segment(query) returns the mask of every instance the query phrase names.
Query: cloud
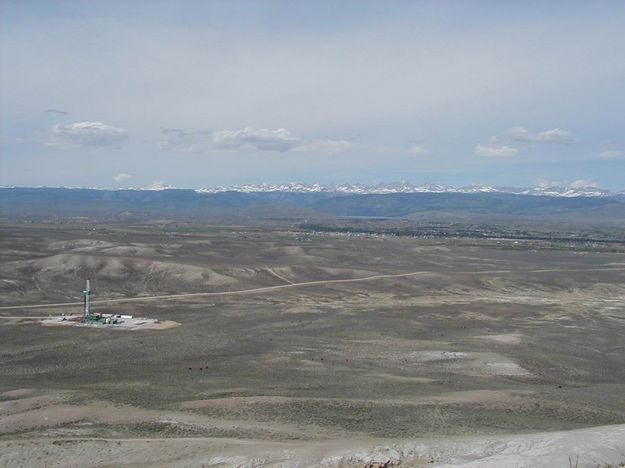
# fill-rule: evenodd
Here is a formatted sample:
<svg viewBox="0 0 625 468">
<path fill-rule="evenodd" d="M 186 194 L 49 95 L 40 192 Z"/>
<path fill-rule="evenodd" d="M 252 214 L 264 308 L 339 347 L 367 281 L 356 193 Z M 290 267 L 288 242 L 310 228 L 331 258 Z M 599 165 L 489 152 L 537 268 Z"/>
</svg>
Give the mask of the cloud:
<svg viewBox="0 0 625 468">
<path fill-rule="evenodd" d="M 494 140 L 502 142 L 509 141 L 526 143 L 539 142 L 568 143 L 575 141 L 575 133 L 557 128 L 543 131 L 538 133 L 532 133 L 523 127 L 512 127 L 505 131 L 502 136 L 493 137 Z"/>
<path fill-rule="evenodd" d="M 563 185 L 561 182 L 557 181 L 551 181 L 545 178 L 539 178 L 536 183 L 536 187 L 542 188 L 561 187 Z"/>
<path fill-rule="evenodd" d="M 211 135 L 212 132 L 209 130 L 204 130 L 190 131 L 183 128 L 173 128 L 161 127 L 160 132 L 165 135 L 173 135 L 179 138 L 186 138 L 194 136 Z"/>
<path fill-rule="evenodd" d="M 296 148 L 297 151 L 304 151 L 325 153 L 332 154 L 337 153 L 351 149 L 354 145 L 350 142 L 345 140 L 312 140 L 308 142 L 301 145 Z"/>
<path fill-rule="evenodd" d="M 414 146 L 410 148 L 409 148 L 408 152 L 414 155 L 421 156 L 429 153 L 429 150 L 425 148 L 418 146 Z"/>
<path fill-rule="evenodd" d="M 566 189 L 566 188 L 575 190 L 588 189 L 599 189 L 600 187 L 599 183 L 590 180 L 584 179 L 580 179 L 576 180 L 569 184 L 564 183 L 557 181 L 551 181 L 547 179 L 543 178 L 539 178 L 536 184 L 537 187 L 544 189 Z"/>
<path fill-rule="evenodd" d="M 153 190 L 158 191 L 165 190 L 173 188 L 173 187 L 167 184 L 162 181 L 154 181 L 147 187 L 145 187 L 149 190 Z"/>
<path fill-rule="evenodd" d="M 113 177 L 114 181 L 119 183 L 122 182 L 123 182 L 132 178 L 132 175 L 125 173 L 119 173 Z"/>
<path fill-rule="evenodd" d="M 569 185 L 570 188 L 573 189 L 596 188 L 599 188 L 599 184 L 596 182 L 584 179 L 578 179 L 580 180 L 576 180 Z"/>
<path fill-rule="evenodd" d="M 518 153 L 518 149 L 509 146 L 498 144 L 491 143 L 491 144 L 484 145 L 478 144 L 474 150 L 476 155 L 480 156 L 489 157 L 509 157 L 514 156 Z"/>
<path fill-rule="evenodd" d="M 301 140 L 293 136 L 288 130 L 281 128 L 275 130 L 263 129 L 255 129 L 251 127 L 247 127 L 243 129 L 234 131 L 226 130 L 221 130 L 213 133 L 213 143 L 217 148 L 224 149 L 250 149 L 264 151 L 273 151 L 282 152 L 291 150 L 303 144 Z"/>
<path fill-rule="evenodd" d="M 127 138 L 127 134 L 126 130 L 99 122 L 90 122 L 86 121 L 69 124 L 57 124 L 52 126 L 51 133 L 52 139 L 48 142 L 48 146 L 60 148 L 73 148 L 80 147 L 84 148 L 93 147 L 118 147 Z"/>
<path fill-rule="evenodd" d="M 42 112 L 45 113 L 52 114 L 65 115 L 69 115 L 69 113 L 65 111 L 61 110 L 53 109 L 51 108 L 44 111 Z"/>
<path fill-rule="evenodd" d="M 158 149 L 165 152 L 178 153 L 195 153 L 206 152 L 210 150 L 207 146 L 202 144 L 186 143 L 176 140 L 172 141 L 168 140 L 163 140 L 158 143 Z"/>
<path fill-rule="evenodd" d="M 565 143 L 569 143 L 574 141 L 576 136 L 573 132 L 556 128 L 556 129 L 547 130 L 539 133 L 536 136 L 536 141 L 543 142 Z"/>
<path fill-rule="evenodd" d="M 163 140 L 159 142 L 159 148 L 164 151 L 183 153 L 192 153 L 234 151 L 244 152 L 257 151 L 280 152 L 296 151 L 309 152 L 337 153 L 351 148 L 354 144 L 345 140 L 337 140 L 305 139 L 294 136 L 291 132 L 283 128 L 273 129 L 256 129 L 252 127 L 246 127 L 239 130 L 211 130 L 190 131 L 183 129 L 162 128 Z"/>
<path fill-rule="evenodd" d="M 600 158 L 613 159 L 624 158 L 625 156 L 625 151 L 615 150 L 610 150 L 600 153 Z"/>
<path fill-rule="evenodd" d="M 526 142 L 533 141 L 533 136 L 526 128 L 522 127 L 512 127 L 504 132 L 504 136 L 508 139 L 519 142 Z M 492 137 L 495 139 L 499 139 L 502 137 Z"/>
<path fill-rule="evenodd" d="M 485 145 L 478 144 L 475 148 L 475 154 L 480 156 L 495 157 L 508 157 L 516 155 L 519 151 L 513 144 L 546 143 L 558 143 L 563 144 L 575 141 L 575 135 L 573 132 L 556 128 L 536 133 L 532 133 L 524 127 L 516 126 L 508 129 L 501 135 L 491 136 L 489 144 Z"/>
<path fill-rule="evenodd" d="M 398 146 L 387 146 L 382 145 L 378 146 L 375 146 L 370 149 L 378 153 L 397 155 L 406 155 L 406 153 L 416 156 L 422 156 L 430 153 L 429 149 L 418 145 L 412 146 L 407 148 Z"/>
</svg>

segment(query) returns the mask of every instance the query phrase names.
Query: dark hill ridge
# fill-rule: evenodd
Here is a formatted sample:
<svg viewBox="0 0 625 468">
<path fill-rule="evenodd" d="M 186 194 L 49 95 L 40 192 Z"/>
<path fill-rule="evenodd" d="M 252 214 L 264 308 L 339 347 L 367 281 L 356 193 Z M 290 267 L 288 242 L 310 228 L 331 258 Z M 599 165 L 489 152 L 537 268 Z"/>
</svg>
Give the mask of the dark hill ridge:
<svg viewBox="0 0 625 468">
<path fill-rule="evenodd" d="M 615 198 L 583 197 L 568 198 L 510 194 L 506 193 L 481 193 L 473 194 L 451 193 L 416 193 L 414 194 L 356 195 L 331 198 L 323 202 L 323 211 L 338 216 L 349 216 L 362 217 L 367 216 L 402 217 L 412 217 L 428 214 L 444 213 L 449 214 L 463 214 L 526 216 L 561 215 L 575 214 L 612 213 L 625 217 L 625 204 Z"/>
<path fill-rule="evenodd" d="M 415 219 L 457 217 L 527 217 L 549 219 L 576 219 L 591 221 L 625 222 L 625 199 L 617 197 L 556 197 L 499 193 L 409 193 L 369 194 L 270 192 L 235 192 L 201 193 L 187 189 L 147 190 L 111 190 L 56 188 L 0 188 L 0 215 L 4 217 L 30 217 L 77 216 L 123 218 L 131 217 L 142 218 L 158 217 L 205 220 L 214 217 L 272 218 L 361 217 L 411 218 Z"/>
</svg>

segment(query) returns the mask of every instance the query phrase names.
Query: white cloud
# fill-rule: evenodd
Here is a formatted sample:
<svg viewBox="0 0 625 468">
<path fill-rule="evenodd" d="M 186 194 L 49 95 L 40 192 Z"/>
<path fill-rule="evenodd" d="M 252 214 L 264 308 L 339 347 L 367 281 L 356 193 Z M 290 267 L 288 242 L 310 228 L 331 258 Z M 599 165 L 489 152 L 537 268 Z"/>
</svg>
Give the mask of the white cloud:
<svg viewBox="0 0 625 468">
<path fill-rule="evenodd" d="M 571 183 L 569 186 L 572 189 L 597 188 L 599 188 L 599 184 L 596 182 L 584 179 L 580 179 Z"/>
<path fill-rule="evenodd" d="M 591 180 L 585 179 L 579 179 L 574 181 L 569 184 L 556 181 L 552 181 L 545 178 L 539 178 L 536 183 L 536 187 L 544 189 L 558 189 L 563 190 L 568 188 L 573 190 L 594 189 L 599 189 L 600 187 L 599 183 Z"/>
<path fill-rule="evenodd" d="M 489 144 L 485 145 L 478 144 L 475 148 L 475 153 L 480 156 L 497 157 L 507 157 L 516 155 L 519 150 L 511 145 L 522 143 L 543 143 L 547 142 L 554 143 L 572 143 L 575 139 L 575 135 L 573 132 L 556 128 L 536 133 L 532 133 L 524 127 L 516 126 L 508 129 L 501 135 L 491 136 Z"/>
<path fill-rule="evenodd" d="M 370 149 L 378 153 L 397 155 L 404 155 L 408 154 L 416 156 L 422 156 L 430 153 L 430 149 L 417 145 L 408 147 L 392 146 L 387 146 L 382 145 L 378 146 L 375 146 Z"/>
<path fill-rule="evenodd" d="M 119 173 L 113 177 L 114 181 L 119 183 L 122 182 L 126 181 L 132 178 L 132 175 L 125 173 Z"/>
<path fill-rule="evenodd" d="M 414 146 L 410 148 L 409 148 L 408 152 L 414 155 L 421 156 L 429 153 L 429 150 L 425 148 L 418 146 Z"/>
<path fill-rule="evenodd" d="M 518 153 L 518 149 L 508 146 L 500 144 L 493 144 L 484 145 L 478 144 L 474 150 L 476 155 L 488 157 L 509 157 L 514 156 Z"/>
<path fill-rule="evenodd" d="M 504 132 L 504 136 L 511 140 L 521 142 L 527 142 L 534 141 L 534 137 L 526 128 L 522 127 L 512 127 Z M 501 137 L 493 137 L 497 139 Z"/>
<path fill-rule="evenodd" d="M 247 127 L 240 130 L 231 131 L 227 130 L 214 131 L 212 139 L 214 144 L 217 148 L 224 149 L 249 149 L 263 151 L 272 151 L 283 152 L 291 150 L 303 144 L 301 140 L 293 136 L 289 131 L 283 128 L 279 128 L 275 130 L 263 129 L 255 129 L 251 127 Z"/>
<path fill-rule="evenodd" d="M 536 141 L 545 142 L 563 143 L 567 143 L 571 142 L 575 140 L 575 133 L 569 131 L 556 128 L 556 129 L 547 130 L 539 133 L 536 136 Z"/>
<path fill-rule="evenodd" d="M 615 150 L 610 150 L 600 153 L 600 157 L 608 159 L 616 159 L 625 157 L 625 151 Z"/>
<path fill-rule="evenodd" d="M 69 113 L 65 111 L 57 109 L 50 108 L 42 112 L 44 113 L 51 114 L 65 115 L 69 115 Z"/>
<path fill-rule="evenodd" d="M 234 151 L 246 152 L 255 151 L 286 152 L 291 151 L 336 153 L 350 149 L 353 145 L 350 141 L 340 140 L 303 139 L 295 136 L 285 128 L 271 129 L 256 129 L 249 126 L 239 130 L 217 130 L 212 132 L 208 130 L 192 131 L 181 129 L 160 129 L 164 135 L 163 140 L 159 142 L 159 149 L 170 152 L 187 153 Z"/>
<path fill-rule="evenodd" d="M 152 190 L 159 191 L 173 188 L 173 187 L 167 184 L 162 181 L 154 181 L 147 187 L 146 187 L 148 190 Z"/>
<path fill-rule="evenodd" d="M 119 146 L 127 137 L 127 132 L 122 128 L 112 126 L 99 122 L 90 122 L 86 121 L 69 124 L 57 124 L 52 126 L 51 133 L 51 139 L 48 143 L 48 146 L 60 148 L 91 147 L 112 147 Z"/>
<path fill-rule="evenodd" d="M 312 140 L 296 148 L 299 151 L 319 152 L 332 154 L 344 151 L 351 149 L 354 145 L 350 142 L 345 140 Z"/>
<path fill-rule="evenodd" d="M 158 143 L 158 148 L 162 151 L 176 153 L 194 153 L 205 152 L 210 151 L 210 147 L 206 144 L 198 143 L 187 142 L 179 140 L 163 140 Z"/>
<path fill-rule="evenodd" d="M 523 127 L 518 126 L 507 129 L 502 136 L 493 137 L 493 140 L 501 142 L 510 141 L 521 142 L 525 143 L 538 142 L 567 143 L 573 142 L 575 139 L 575 135 L 573 132 L 556 128 L 536 133 L 532 133 Z"/>
<path fill-rule="evenodd" d="M 539 178 L 536 183 L 536 187 L 542 188 L 561 187 L 563 185 L 561 182 L 557 181 L 551 181 L 545 178 Z"/>
</svg>

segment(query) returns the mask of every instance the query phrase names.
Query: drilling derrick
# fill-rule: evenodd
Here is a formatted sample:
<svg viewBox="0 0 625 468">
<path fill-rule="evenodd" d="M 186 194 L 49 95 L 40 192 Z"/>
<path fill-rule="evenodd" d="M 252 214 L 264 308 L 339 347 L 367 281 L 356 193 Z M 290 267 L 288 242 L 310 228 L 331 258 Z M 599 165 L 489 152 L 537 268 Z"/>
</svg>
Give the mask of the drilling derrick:
<svg viewBox="0 0 625 468">
<path fill-rule="evenodd" d="M 85 290 L 83 291 L 84 303 L 84 318 L 87 319 L 91 318 L 90 307 L 90 297 L 92 293 L 90 286 L 90 279 L 88 278 L 87 277 Z"/>
</svg>

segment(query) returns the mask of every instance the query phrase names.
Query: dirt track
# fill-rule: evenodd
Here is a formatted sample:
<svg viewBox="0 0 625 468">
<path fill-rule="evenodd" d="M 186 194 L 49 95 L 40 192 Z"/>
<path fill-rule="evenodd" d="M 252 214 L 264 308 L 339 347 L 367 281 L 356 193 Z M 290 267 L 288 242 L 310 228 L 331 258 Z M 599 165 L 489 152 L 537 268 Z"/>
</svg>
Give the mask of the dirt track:
<svg viewBox="0 0 625 468">
<path fill-rule="evenodd" d="M 352 283 L 382 279 L 397 278 L 428 274 L 431 272 L 423 271 L 417 271 L 408 273 L 372 275 L 367 277 L 343 279 L 311 281 L 248 289 L 244 290 L 212 292 L 188 293 L 165 295 L 146 296 L 130 298 L 124 298 L 106 299 L 91 301 L 92 304 L 103 304 L 137 302 L 161 299 L 170 299 L 190 297 L 208 297 L 249 294 L 301 287 L 331 284 Z M 4 306 L 0 307 L 0 310 L 9 310 L 62 307 L 79 305 L 83 302 L 69 302 L 64 303 L 26 305 Z M 592 269 L 546 269 L 526 270 L 525 273 L 573 272 L 610 271 L 625 271 L 625 268 L 596 268 Z M 459 274 L 472 274 L 476 275 L 491 274 L 519 273 L 518 271 L 510 270 L 489 270 L 485 271 L 472 271 L 456 272 Z"/>
</svg>

